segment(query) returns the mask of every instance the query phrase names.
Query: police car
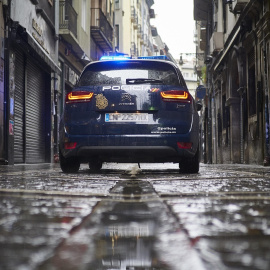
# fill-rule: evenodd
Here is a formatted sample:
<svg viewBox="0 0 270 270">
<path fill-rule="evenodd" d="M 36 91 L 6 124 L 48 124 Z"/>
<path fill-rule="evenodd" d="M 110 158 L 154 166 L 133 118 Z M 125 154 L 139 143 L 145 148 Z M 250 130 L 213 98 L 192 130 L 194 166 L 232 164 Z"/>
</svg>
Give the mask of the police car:
<svg viewBox="0 0 270 270">
<path fill-rule="evenodd" d="M 60 123 L 59 147 L 60 165 L 63 172 L 68 173 L 78 172 L 81 163 L 88 163 L 91 171 L 100 171 L 104 162 L 135 163 L 160 163 L 171 162 L 179 164 L 180 172 L 195 173 L 199 172 L 199 118 L 194 100 L 187 88 L 186 84 L 178 67 L 172 61 L 168 61 L 165 56 L 131 58 L 120 56 L 104 56 L 100 61 L 92 62 L 85 67 L 75 88 L 66 95 L 64 111 Z"/>
</svg>

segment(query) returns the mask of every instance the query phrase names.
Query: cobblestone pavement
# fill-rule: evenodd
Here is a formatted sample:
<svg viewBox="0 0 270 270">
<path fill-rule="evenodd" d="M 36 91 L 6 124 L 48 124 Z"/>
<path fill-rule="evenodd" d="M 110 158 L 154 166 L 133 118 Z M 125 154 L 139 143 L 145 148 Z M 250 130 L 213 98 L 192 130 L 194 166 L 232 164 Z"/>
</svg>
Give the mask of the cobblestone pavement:
<svg viewBox="0 0 270 270">
<path fill-rule="evenodd" d="M 148 269 L 189 269 L 238 269 L 270 269 L 270 217 L 269 213 L 270 195 L 270 169 L 266 167 L 247 165 L 201 165 L 200 174 L 180 174 L 175 164 L 142 164 L 140 169 L 135 164 L 106 164 L 99 174 L 92 174 L 86 166 L 82 167 L 78 174 L 62 174 L 58 164 L 0 166 L 0 269 L 20 270 L 37 269 Z"/>
</svg>

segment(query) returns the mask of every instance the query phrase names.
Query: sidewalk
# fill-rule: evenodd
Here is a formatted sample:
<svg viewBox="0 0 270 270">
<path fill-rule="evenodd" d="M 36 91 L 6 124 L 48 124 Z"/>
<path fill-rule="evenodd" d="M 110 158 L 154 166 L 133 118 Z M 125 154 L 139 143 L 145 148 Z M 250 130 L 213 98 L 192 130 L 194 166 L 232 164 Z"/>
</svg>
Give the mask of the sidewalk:
<svg viewBox="0 0 270 270">
<path fill-rule="evenodd" d="M 7 165 L 0 165 L 0 174 L 15 172 L 20 172 L 34 170 L 34 171 L 45 170 L 52 170 L 59 169 L 60 171 L 60 165 L 57 163 L 41 163 L 39 164 L 25 164 Z"/>
</svg>

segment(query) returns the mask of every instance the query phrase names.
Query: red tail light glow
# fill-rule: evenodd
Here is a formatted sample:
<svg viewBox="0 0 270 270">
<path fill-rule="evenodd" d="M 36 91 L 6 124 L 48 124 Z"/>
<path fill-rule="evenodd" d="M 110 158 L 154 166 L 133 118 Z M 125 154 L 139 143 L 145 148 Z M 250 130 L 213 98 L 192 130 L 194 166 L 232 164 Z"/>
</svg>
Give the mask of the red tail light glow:
<svg viewBox="0 0 270 270">
<path fill-rule="evenodd" d="M 182 90 L 170 90 L 168 91 L 163 91 L 161 92 L 161 96 L 164 101 L 172 101 L 183 102 L 190 103 L 192 101 L 191 94 L 190 96 L 189 92 Z"/>
<path fill-rule="evenodd" d="M 66 103 L 81 102 L 89 102 L 92 98 L 94 94 L 93 92 L 85 91 L 73 91 L 75 92 L 71 92 L 66 95 Z"/>
<path fill-rule="evenodd" d="M 192 147 L 192 143 L 190 142 L 177 142 L 177 145 L 179 149 L 191 149 Z"/>
<path fill-rule="evenodd" d="M 77 142 L 65 142 L 65 148 L 66 150 L 75 149 L 77 144 Z"/>
</svg>

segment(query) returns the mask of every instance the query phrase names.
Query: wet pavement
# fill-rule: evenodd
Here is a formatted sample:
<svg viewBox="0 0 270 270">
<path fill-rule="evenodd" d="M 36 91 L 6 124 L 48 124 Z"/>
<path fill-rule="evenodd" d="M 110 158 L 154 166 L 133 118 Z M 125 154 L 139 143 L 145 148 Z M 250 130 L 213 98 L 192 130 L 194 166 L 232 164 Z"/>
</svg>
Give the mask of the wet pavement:
<svg viewBox="0 0 270 270">
<path fill-rule="evenodd" d="M 179 174 L 176 164 L 142 164 L 140 169 L 135 164 L 106 164 L 99 174 L 91 173 L 86 166 L 82 167 L 78 174 L 62 174 L 58 164 L 45 164 L 43 165 L 28 165 L 0 166 L 0 269 L 17 269 L 21 270 L 36 269 L 42 270 L 53 269 L 110 269 L 147 270 L 162 269 L 166 270 L 197 269 L 251 269 L 270 269 L 270 168 L 250 165 L 201 165 L 200 174 Z"/>
</svg>

